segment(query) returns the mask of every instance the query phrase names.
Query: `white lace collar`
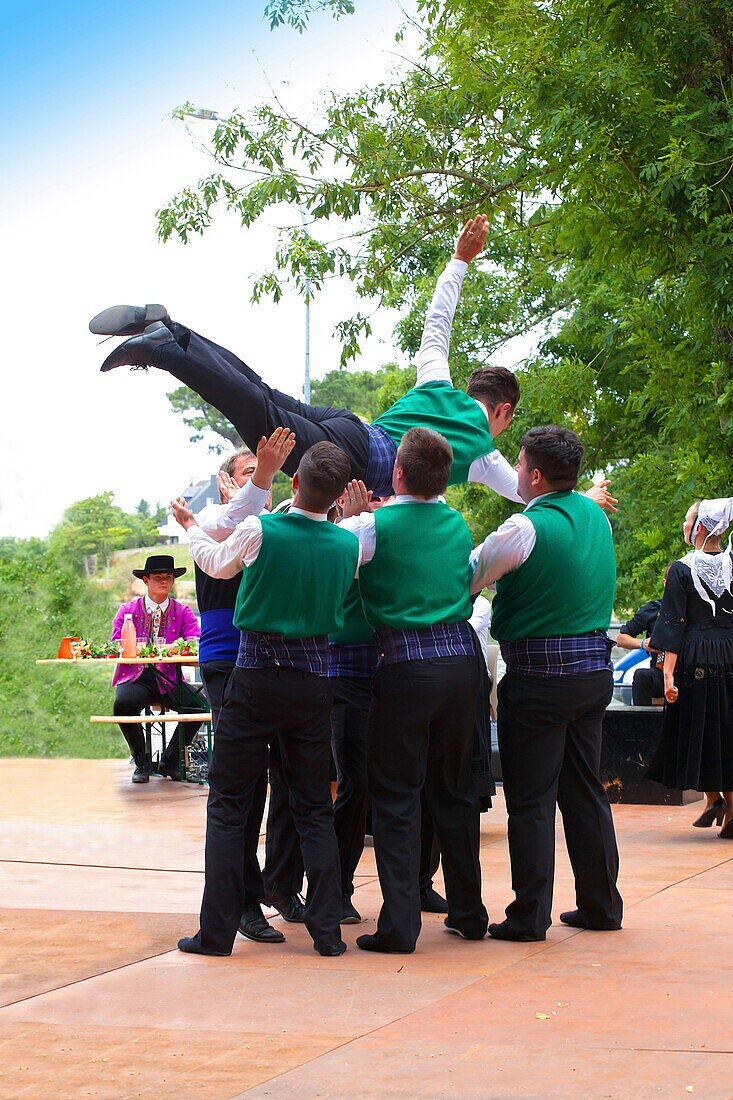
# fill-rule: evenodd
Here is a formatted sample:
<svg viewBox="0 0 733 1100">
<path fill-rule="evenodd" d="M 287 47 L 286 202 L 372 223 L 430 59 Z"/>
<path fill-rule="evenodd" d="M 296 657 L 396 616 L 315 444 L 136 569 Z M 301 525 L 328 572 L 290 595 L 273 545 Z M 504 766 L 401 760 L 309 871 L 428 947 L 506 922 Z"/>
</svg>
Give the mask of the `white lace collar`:
<svg viewBox="0 0 733 1100">
<path fill-rule="evenodd" d="M 725 592 L 732 593 L 731 544 L 730 540 L 725 551 L 713 554 L 694 549 L 679 560 L 690 569 L 695 589 L 700 598 L 709 604 L 714 616 L 716 613 L 716 604 L 707 591 L 703 588 L 701 581 L 705 581 L 705 586 L 719 599 Z"/>
</svg>

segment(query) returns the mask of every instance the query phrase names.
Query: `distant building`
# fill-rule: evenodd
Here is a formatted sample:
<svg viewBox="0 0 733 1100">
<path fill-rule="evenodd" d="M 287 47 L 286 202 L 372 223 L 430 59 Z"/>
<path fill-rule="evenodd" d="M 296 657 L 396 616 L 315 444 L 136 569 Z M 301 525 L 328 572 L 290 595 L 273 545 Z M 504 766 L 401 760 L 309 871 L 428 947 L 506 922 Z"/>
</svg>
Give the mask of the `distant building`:
<svg viewBox="0 0 733 1100">
<path fill-rule="evenodd" d="M 219 502 L 220 498 L 215 474 L 205 480 L 192 481 L 182 494 L 195 514 L 208 505 Z M 167 545 L 188 543 L 189 539 L 188 534 L 176 521 L 170 510 L 166 517 L 165 523 L 158 528 L 158 533 Z"/>
</svg>

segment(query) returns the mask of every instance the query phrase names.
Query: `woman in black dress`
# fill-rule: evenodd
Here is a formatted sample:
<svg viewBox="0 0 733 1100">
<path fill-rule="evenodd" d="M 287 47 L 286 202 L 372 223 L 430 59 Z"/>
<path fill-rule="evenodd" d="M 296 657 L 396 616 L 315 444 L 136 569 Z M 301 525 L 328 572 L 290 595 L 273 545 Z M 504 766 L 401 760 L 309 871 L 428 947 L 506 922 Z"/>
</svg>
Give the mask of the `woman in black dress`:
<svg viewBox="0 0 733 1100">
<path fill-rule="evenodd" d="M 699 502 L 688 509 L 683 528 L 686 542 L 694 549 L 670 567 L 659 616 L 651 638 L 651 647 L 664 651 L 665 710 L 661 740 L 647 776 L 675 789 L 693 789 L 706 792 L 707 807 L 694 826 L 709 827 L 715 822 L 723 827 L 719 837 L 733 840 L 733 586 L 731 580 L 731 541 L 721 553 L 720 539 L 733 519 L 733 497 Z"/>
</svg>

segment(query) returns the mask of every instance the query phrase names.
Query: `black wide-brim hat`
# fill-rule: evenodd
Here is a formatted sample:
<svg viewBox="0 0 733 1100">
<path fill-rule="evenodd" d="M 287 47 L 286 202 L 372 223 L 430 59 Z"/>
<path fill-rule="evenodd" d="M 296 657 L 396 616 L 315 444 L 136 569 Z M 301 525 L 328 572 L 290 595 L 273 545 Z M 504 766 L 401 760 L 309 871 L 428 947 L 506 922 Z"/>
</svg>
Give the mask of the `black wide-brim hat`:
<svg viewBox="0 0 733 1100">
<path fill-rule="evenodd" d="M 140 569 L 133 569 L 131 574 L 140 579 L 149 574 L 160 573 L 172 573 L 175 578 L 182 576 L 187 570 L 185 566 L 176 568 L 174 565 L 174 559 L 172 555 L 151 555 L 146 560 L 144 568 Z"/>
</svg>

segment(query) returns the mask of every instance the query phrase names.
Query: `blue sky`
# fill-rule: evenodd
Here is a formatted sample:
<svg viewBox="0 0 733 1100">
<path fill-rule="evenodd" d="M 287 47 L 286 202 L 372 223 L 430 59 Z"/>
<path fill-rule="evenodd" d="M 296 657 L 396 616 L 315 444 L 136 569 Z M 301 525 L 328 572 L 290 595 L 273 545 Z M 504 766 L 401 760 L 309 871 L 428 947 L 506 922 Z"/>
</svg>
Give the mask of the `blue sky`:
<svg viewBox="0 0 733 1100">
<path fill-rule="evenodd" d="M 161 245 L 155 237 L 155 211 L 177 191 L 213 168 L 204 148 L 212 129 L 195 123 L 193 136 L 169 114 L 185 100 L 225 113 L 235 106 L 245 111 L 271 96 L 270 85 L 303 116 L 317 117 L 323 89 L 343 90 L 384 77 L 396 65 L 394 37 L 406 0 L 362 0 L 356 15 L 335 23 L 327 14 L 315 17 L 303 37 L 287 27 L 271 32 L 261 13 L 266 0 L 215 0 L 206 4 L 160 0 L 113 5 L 83 2 L 5 6 L 0 44 L 0 238 L 3 250 L 0 285 L 5 320 L 0 364 L 7 382 L 0 424 L 0 535 L 45 535 L 72 502 L 111 488 L 122 507 L 132 508 L 140 498 L 166 502 L 194 477 L 206 477 L 217 463 L 205 443 L 190 444 L 189 431 L 170 409 L 165 394 L 178 384 L 160 371 L 99 373 L 99 364 L 114 344 L 100 344 L 87 331 L 88 318 L 115 302 L 163 301 L 174 317 L 236 350 L 278 388 L 298 394 L 302 385 L 303 304 L 292 292 L 279 306 L 250 304 L 251 281 L 270 265 L 279 227 L 290 212 L 278 209 L 245 233 L 232 216 L 222 215 L 200 241 Z M 334 280 L 313 304 L 311 360 L 315 377 L 338 366 L 340 348 L 333 336 L 334 324 L 355 308 L 351 289 Z M 380 315 L 359 366 L 373 368 L 393 359 L 392 316 Z"/>
</svg>

